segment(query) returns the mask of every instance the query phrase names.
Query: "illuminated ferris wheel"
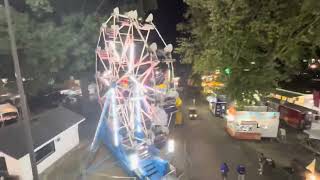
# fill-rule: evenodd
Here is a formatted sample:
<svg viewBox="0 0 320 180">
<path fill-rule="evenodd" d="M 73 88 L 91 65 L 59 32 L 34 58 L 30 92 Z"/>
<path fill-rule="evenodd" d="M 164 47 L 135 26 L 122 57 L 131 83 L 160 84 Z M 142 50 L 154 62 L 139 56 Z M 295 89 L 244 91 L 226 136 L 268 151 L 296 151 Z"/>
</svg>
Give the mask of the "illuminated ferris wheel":
<svg viewBox="0 0 320 180">
<path fill-rule="evenodd" d="M 155 87 L 157 83 L 156 78 L 156 71 L 158 64 L 162 61 L 168 61 L 171 57 L 172 45 L 165 42 L 152 22 L 153 18 L 151 13 L 144 22 L 138 19 L 136 11 L 131 11 L 123 15 L 118 12 L 120 11 L 116 8 L 110 18 L 102 24 L 96 51 L 96 78 L 99 100 L 102 107 L 102 115 L 106 124 L 111 130 L 114 146 L 122 146 L 133 149 L 142 144 L 153 144 L 151 127 L 154 116 L 153 108 L 156 98 L 157 91 Z M 158 49 L 157 44 L 150 41 L 155 39 L 156 36 L 161 40 L 163 49 Z"/>
</svg>

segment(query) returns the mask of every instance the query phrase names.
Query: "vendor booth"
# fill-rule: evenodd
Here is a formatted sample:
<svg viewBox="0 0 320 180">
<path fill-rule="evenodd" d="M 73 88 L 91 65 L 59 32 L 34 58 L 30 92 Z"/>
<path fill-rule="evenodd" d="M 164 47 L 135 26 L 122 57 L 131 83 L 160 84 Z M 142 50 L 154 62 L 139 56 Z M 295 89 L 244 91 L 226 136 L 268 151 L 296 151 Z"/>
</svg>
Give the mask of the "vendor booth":
<svg viewBox="0 0 320 180">
<path fill-rule="evenodd" d="M 279 112 L 268 112 L 266 106 L 247 106 L 242 111 L 238 111 L 233 107 L 229 108 L 226 118 L 227 120 L 226 127 L 226 131 L 233 137 L 237 139 L 246 139 L 259 140 L 262 138 L 276 138 L 278 133 L 279 121 Z"/>
<path fill-rule="evenodd" d="M 209 108 L 212 113 L 217 117 L 224 117 L 226 113 L 227 107 L 226 97 L 223 95 L 218 95 L 214 93 L 212 95 L 207 97 L 207 101 L 209 102 Z"/>
</svg>

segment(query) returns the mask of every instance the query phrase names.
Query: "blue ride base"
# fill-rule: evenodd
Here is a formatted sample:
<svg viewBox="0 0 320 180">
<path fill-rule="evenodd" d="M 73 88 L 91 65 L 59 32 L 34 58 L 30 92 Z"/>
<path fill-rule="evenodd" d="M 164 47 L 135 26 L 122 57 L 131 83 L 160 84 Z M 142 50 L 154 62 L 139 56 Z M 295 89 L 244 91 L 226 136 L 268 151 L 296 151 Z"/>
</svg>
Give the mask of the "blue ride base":
<svg viewBox="0 0 320 180">
<path fill-rule="evenodd" d="M 131 163 L 129 160 L 129 155 L 121 144 L 121 143 L 117 146 L 114 145 L 112 137 L 114 137 L 113 136 L 110 130 L 107 126 L 106 123 L 102 123 L 100 127 L 98 136 L 105 146 L 109 149 L 119 162 L 121 167 L 126 171 L 129 176 L 133 176 L 138 178 L 140 180 L 150 179 L 151 180 L 161 180 L 170 170 L 168 161 L 162 159 L 157 156 L 159 152 L 159 150 L 153 146 L 149 146 L 148 152 L 151 154 L 149 158 L 143 159 L 139 159 L 138 165 L 138 169 L 134 170 L 130 169 L 131 165 Z"/>
<path fill-rule="evenodd" d="M 148 145 L 138 142 L 136 142 L 143 145 L 138 149 L 133 149 L 127 150 L 121 142 L 122 138 L 121 133 L 116 134 L 120 137 L 117 137 L 119 142 L 118 145 L 115 145 L 114 140 L 114 135 L 112 129 L 108 125 L 104 118 L 107 117 L 109 108 L 116 108 L 111 106 L 109 102 L 114 102 L 114 99 L 110 99 L 106 99 L 102 110 L 93 142 L 91 146 L 91 151 L 93 151 L 97 145 L 97 141 L 103 142 L 104 145 L 110 150 L 113 155 L 119 162 L 121 167 L 126 171 L 129 176 L 133 176 L 141 180 L 149 179 L 150 180 L 161 180 L 170 170 L 170 166 L 168 161 L 159 158 L 159 149 L 158 149 L 152 145 Z M 137 168 L 132 170 L 132 162 L 130 162 L 129 156 L 133 154 L 131 153 L 135 153 L 138 157 L 137 162 Z M 138 139 L 143 139 L 143 134 L 135 132 L 135 137 Z M 108 91 L 107 96 L 108 94 L 110 98 L 114 98 L 114 96 L 110 96 L 112 91 Z M 117 116 L 114 113 L 113 116 Z"/>
</svg>

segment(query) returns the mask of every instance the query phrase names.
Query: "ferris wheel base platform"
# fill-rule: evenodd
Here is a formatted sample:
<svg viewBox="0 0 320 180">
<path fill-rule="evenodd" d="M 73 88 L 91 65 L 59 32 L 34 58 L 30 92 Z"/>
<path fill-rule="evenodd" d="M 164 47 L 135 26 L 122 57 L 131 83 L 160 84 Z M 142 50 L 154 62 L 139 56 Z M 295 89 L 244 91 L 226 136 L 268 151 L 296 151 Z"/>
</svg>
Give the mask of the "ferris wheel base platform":
<svg viewBox="0 0 320 180">
<path fill-rule="evenodd" d="M 170 171 L 170 165 L 168 161 L 162 159 L 155 154 L 154 155 L 155 151 L 149 150 L 149 154 L 147 158 L 139 157 L 138 169 L 133 170 L 130 168 L 131 164 L 129 160 L 129 155 L 121 144 L 119 146 L 115 146 L 110 138 L 111 137 L 112 137 L 106 125 L 102 125 L 100 130 L 99 137 L 99 138 L 103 143 L 108 150 L 110 150 L 113 155 L 118 161 L 121 167 L 128 175 L 136 178 L 140 180 L 162 180 Z M 149 149 L 153 149 L 156 147 L 153 147 Z"/>
</svg>

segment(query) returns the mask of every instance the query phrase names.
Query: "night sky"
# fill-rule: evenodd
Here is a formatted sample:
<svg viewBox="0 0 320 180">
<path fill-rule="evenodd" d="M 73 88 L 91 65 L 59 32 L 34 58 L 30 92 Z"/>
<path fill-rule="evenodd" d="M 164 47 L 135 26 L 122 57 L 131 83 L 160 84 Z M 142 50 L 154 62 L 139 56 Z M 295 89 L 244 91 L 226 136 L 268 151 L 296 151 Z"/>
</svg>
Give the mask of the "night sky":
<svg viewBox="0 0 320 180">
<path fill-rule="evenodd" d="M 176 26 L 178 23 L 183 21 L 183 13 L 185 12 L 186 6 L 183 2 L 183 0 L 158 0 L 158 9 L 150 12 L 154 14 L 154 22 L 162 35 L 167 42 L 175 45 L 175 41 L 177 36 Z M 51 1 L 53 6 L 55 7 L 55 14 L 69 14 L 66 12 L 79 12 L 79 10 L 85 12 L 90 12 L 95 11 L 100 4 L 102 0 L 82 0 L 75 4 L 73 0 L 69 1 L 58 0 L 54 1 Z M 21 12 L 25 11 L 26 6 L 24 0 L 11 0 L 11 5 L 13 5 L 17 10 Z M 99 9 L 100 14 L 104 14 L 110 10 L 111 12 L 114 7 L 110 8 L 110 6 L 116 6 L 116 4 L 109 4 L 105 1 L 103 1 L 102 5 Z"/>
<path fill-rule="evenodd" d="M 152 12 L 154 16 L 154 22 L 162 35 L 167 42 L 176 45 L 175 41 L 178 34 L 176 30 L 176 26 L 179 22 L 183 21 L 183 13 L 185 12 L 186 6 L 183 2 L 183 0 L 158 0 L 158 9 Z"/>
</svg>

